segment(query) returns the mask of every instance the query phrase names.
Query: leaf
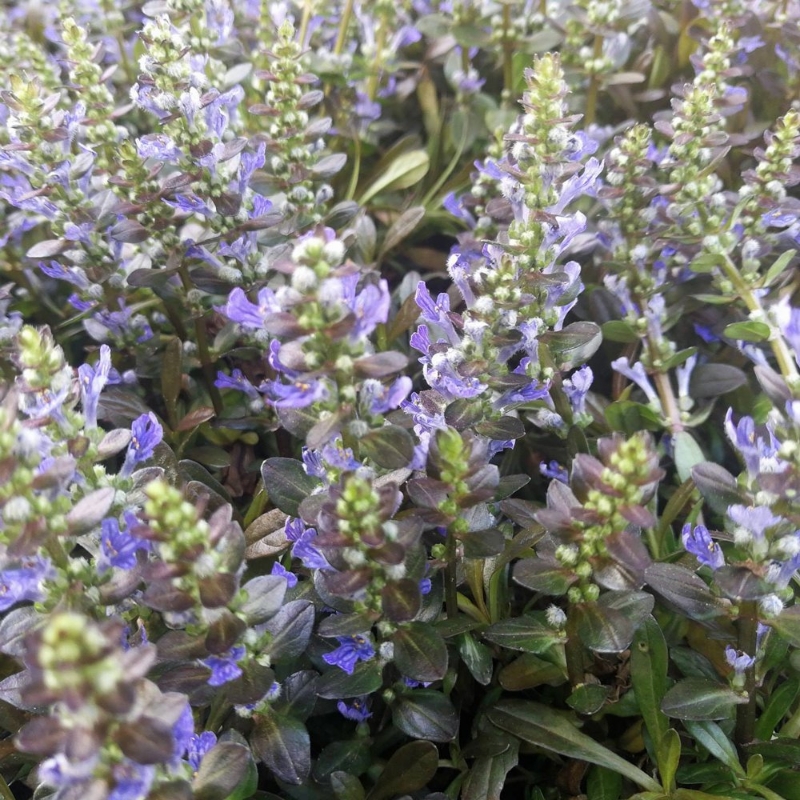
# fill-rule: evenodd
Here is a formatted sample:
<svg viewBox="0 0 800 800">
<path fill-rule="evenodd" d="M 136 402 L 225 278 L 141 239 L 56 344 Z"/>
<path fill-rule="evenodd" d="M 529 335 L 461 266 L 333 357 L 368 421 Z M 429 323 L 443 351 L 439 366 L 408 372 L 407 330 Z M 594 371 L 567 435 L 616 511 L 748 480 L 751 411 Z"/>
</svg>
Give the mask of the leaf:
<svg viewBox="0 0 800 800">
<path fill-rule="evenodd" d="M 533 654 L 525 653 L 506 666 L 499 673 L 499 684 L 508 691 L 521 691 L 543 685 L 557 686 L 563 684 L 566 679 L 565 670 L 558 666 L 542 659 Z"/>
<path fill-rule="evenodd" d="M 490 683 L 493 672 L 493 661 L 491 649 L 476 641 L 469 632 L 458 636 L 457 643 L 459 653 L 470 673 L 478 683 L 485 686 Z"/>
<path fill-rule="evenodd" d="M 359 440 L 361 452 L 379 466 L 388 469 L 399 469 L 407 466 L 413 457 L 415 444 L 412 436 L 407 430 L 395 425 L 389 425 L 368 434 Z"/>
<path fill-rule="evenodd" d="M 351 675 L 338 668 L 331 669 L 320 677 L 316 690 L 318 696 L 327 699 L 343 699 L 368 695 L 378 690 L 382 685 L 382 670 L 378 662 L 366 662 L 357 665 Z"/>
<path fill-rule="evenodd" d="M 728 364 L 715 364 L 703 364 L 696 367 L 692 372 L 690 384 L 690 396 L 696 399 L 709 397 L 714 398 L 743 386 L 747 379 L 745 373 L 740 369 Z"/>
<path fill-rule="evenodd" d="M 653 618 L 648 618 L 636 631 L 631 648 L 631 676 L 632 684 L 645 726 L 652 740 L 656 754 L 658 754 L 661 742 L 670 726 L 667 718 L 661 710 L 661 704 L 668 687 L 667 675 L 668 665 L 668 653 L 666 641 L 659 625 Z"/>
<path fill-rule="evenodd" d="M 248 747 L 232 742 L 219 742 L 203 757 L 199 769 L 192 782 L 192 788 L 195 800 L 226 800 L 237 787 L 244 777 L 251 759 L 250 751 Z"/>
<path fill-rule="evenodd" d="M 578 635 L 583 645 L 596 652 L 603 653 L 620 653 L 627 649 L 634 635 L 634 623 L 632 619 L 622 612 L 611 608 L 603 608 L 597 604 L 579 604 L 574 606 Z"/>
<path fill-rule="evenodd" d="M 265 764 L 277 778 L 290 784 L 300 784 L 309 776 L 311 763 L 310 742 L 308 731 L 303 723 L 290 717 L 282 717 L 271 712 L 255 716 L 253 731 L 250 738 L 250 743 L 257 758 Z"/>
<path fill-rule="evenodd" d="M 387 232 L 381 247 L 379 254 L 379 259 L 405 239 L 416 229 L 425 216 L 426 211 L 424 206 L 414 206 L 405 210 L 393 223 Z"/>
<path fill-rule="evenodd" d="M 620 775 L 612 770 L 594 765 L 588 771 L 586 784 L 587 800 L 619 800 L 622 792 L 622 779 Z"/>
<path fill-rule="evenodd" d="M 515 743 L 497 755 L 476 758 L 462 786 L 461 800 L 500 800 L 501 794 L 505 784 L 506 776 L 518 764 L 518 745 Z"/>
<path fill-rule="evenodd" d="M 387 584 L 381 592 L 381 605 L 384 615 L 393 622 L 406 622 L 414 619 L 419 613 L 421 606 L 422 598 L 418 582 L 407 577 L 398 581 L 393 581 Z"/>
<path fill-rule="evenodd" d="M 707 721 L 698 721 L 684 720 L 684 726 L 691 736 L 716 758 L 734 771 L 739 776 L 746 775 L 735 747 L 729 738 L 715 722 Z"/>
<path fill-rule="evenodd" d="M 513 580 L 525 587 L 548 595 L 555 596 L 566 594 L 570 586 L 577 580 L 577 576 L 570 570 L 547 562 L 539 558 L 522 559 L 513 566 Z"/>
<path fill-rule="evenodd" d="M 580 714 L 587 715 L 591 715 L 599 712 L 610 697 L 611 691 L 610 687 L 597 684 L 582 684 L 575 689 L 566 701 L 567 705 Z"/>
<path fill-rule="evenodd" d="M 182 368 L 182 360 L 183 352 L 181 340 L 177 336 L 170 338 L 164 349 L 161 364 L 161 391 L 168 413 L 171 425 L 175 424 L 177 413 L 177 400 L 181 390 Z"/>
<path fill-rule="evenodd" d="M 693 467 L 705 461 L 705 456 L 702 450 L 690 432 L 686 431 L 679 431 L 673 436 L 674 448 L 674 459 L 678 475 L 681 482 L 685 481 L 691 476 Z"/>
<path fill-rule="evenodd" d="M 429 741 L 416 741 L 404 745 L 393 754 L 379 776 L 374 787 L 368 796 L 369 800 L 387 800 L 397 795 L 411 793 L 423 788 L 437 771 L 439 756 L 437 747 Z"/>
<path fill-rule="evenodd" d="M 712 594 L 702 579 L 686 568 L 675 564 L 656 563 L 647 568 L 645 575 L 646 580 L 653 590 L 671 604 L 693 619 L 703 621 L 725 613 L 728 604 Z"/>
<path fill-rule="evenodd" d="M 334 741 L 326 745 L 315 760 L 312 769 L 314 779 L 322 784 L 329 781 L 334 772 L 344 772 L 353 775 L 360 775 L 368 769 L 372 763 L 368 739 L 362 738 L 353 740 L 341 741 Z"/>
<path fill-rule="evenodd" d="M 297 516 L 300 503 L 314 491 L 320 484 L 319 480 L 306 473 L 301 462 L 294 459 L 282 458 L 271 458 L 264 461 L 261 468 L 261 472 L 270 501 L 282 511 L 293 517 Z"/>
<path fill-rule="evenodd" d="M 262 623 L 271 617 L 281 608 L 287 587 L 287 580 L 277 575 L 264 575 L 253 578 L 242 587 L 242 591 L 246 592 L 246 598 L 238 608 L 238 613 L 245 616 L 249 625 L 254 625 Z"/>
<path fill-rule="evenodd" d="M 381 173 L 363 193 L 358 202 L 362 206 L 367 204 L 369 200 L 382 191 L 404 189 L 413 186 L 423 178 L 429 169 L 429 157 L 426 151 L 422 149 L 416 149 L 399 154 Z"/>
<path fill-rule="evenodd" d="M 330 777 L 331 787 L 337 799 L 338 800 L 362 800 L 366 797 L 363 787 L 357 777 L 344 771 L 337 771 L 332 773 Z"/>
<path fill-rule="evenodd" d="M 773 691 L 765 708 L 756 723 L 755 734 L 755 739 L 769 740 L 780 722 L 793 706 L 795 700 L 800 692 L 800 679 L 792 678 L 779 686 Z M 0 623 L 0 631 L 2 631 L 2 623 Z"/>
<path fill-rule="evenodd" d="M 769 621 L 769 625 L 781 634 L 788 642 L 796 647 L 800 647 L 800 606 L 796 605 L 785 609 L 781 612 L 779 616 Z"/>
<path fill-rule="evenodd" d="M 723 335 L 728 338 L 736 340 L 742 340 L 748 342 L 763 342 L 768 340 L 770 336 L 770 329 L 768 325 L 762 322 L 750 320 L 749 321 L 733 323 L 726 326 L 723 331 Z"/>
<path fill-rule="evenodd" d="M 676 773 L 679 765 L 681 752 L 681 742 L 680 737 L 675 729 L 669 728 L 665 733 L 661 740 L 657 749 L 657 758 L 662 785 L 666 791 L 670 792 L 674 790 Z"/>
<path fill-rule="evenodd" d="M 546 652 L 553 644 L 565 641 L 563 634 L 528 616 L 521 616 L 507 619 L 492 625 L 483 632 L 483 638 L 506 649 L 538 654 Z"/>
<path fill-rule="evenodd" d="M 627 322 L 620 320 L 610 320 L 602 324 L 602 332 L 604 340 L 618 342 L 628 344 L 638 342 L 639 338 L 634 328 Z"/>
<path fill-rule="evenodd" d="M 413 622 L 399 628 L 392 637 L 395 664 L 403 675 L 414 680 L 428 682 L 443 678 L 447 669 L 448 659 L 447 648 L 443 638 L 432 625 L 421 622 Z"/>
<path fill-rule="evenodd" d="M 116 493 L 113 487 L 105 487 L 96 490 L 85 496 L 67 513 L 66 520 L 71 534 L 85 533 L 91 530 L 101 523 L 112 507 Z"/>
<path fill-rule="evenodd" d="M 457 735 L 459 726 L 459 716 L 449 700 L 441 693 L 433 690 L 421 689 L 402 696 L 392 707 L 392 721 L 399 730 L 416 739 L 426 739 L 437 742 L 449 742 Z"/>
<path fill-rule="evenodd" d="M 561 330 L 548 332 L 539 337 L 539 341 L 546 345 L 558 369 L 562 371 L 567 371 L 579 366 L 589 360 L 599 348 L 602 342 L 602 332 L 599 326 L 592 322 L 581 321 L 572 323 Z"/>
<path fill-rule="evenodd" d="M 72 245 L 68 240 L 46 240 L 33 245 L 26 253 L 26 258 L 37 259 L 50 259 L 63 253 L 69 250 Z"/>
<path fill-rule="evenodd" d="M 661 793 L 661 787 L 655 780 L 641 770 L 581 732 L 564 717 L 546 706 L 528 701 L 504 700 L 488 710 L 487 716 L 493 724 L 527 742 L 549 751 L 611 769 L 647 790 Z"/>
<path fill-rule="evenodd" d="M 736 705 L 746 703 L 747 699 L 736 693 L 728 686 L 703 678 L 688 678 L 679 682 L 667 692 L 662 702 L 662 710 L 667 716 L 683 720 L 714 720 L 731 718 Z"/>
<path fill-rule="evenodd" d="M 713 510 L 723 515 L 731 505 L 745 503 L 745 499 L 739 491 L 736 479 L 720 465 L 710 462 L 696 464 L 691 471 L 692 479 L 703 497 Z"/>
<path fill-rule="evenodd" d="M 270 656 L 273 662 L 285 660 L 289 661 L 300 656 L 304 651 L 310 639 L 314 622 L 314 606 L 308 600 L 295 600 L 287 603 L 266 623 L 265 630 L 272 634 L 272 638 L 263 652 Z"/>
</svg>

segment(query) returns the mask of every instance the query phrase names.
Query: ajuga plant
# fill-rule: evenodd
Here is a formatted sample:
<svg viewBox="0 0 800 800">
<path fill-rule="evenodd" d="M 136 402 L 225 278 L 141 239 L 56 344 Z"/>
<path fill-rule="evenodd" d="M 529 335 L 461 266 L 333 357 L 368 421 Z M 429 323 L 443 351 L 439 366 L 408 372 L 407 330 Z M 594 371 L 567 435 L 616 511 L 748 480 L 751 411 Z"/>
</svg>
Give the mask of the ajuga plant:
<svg viewBox="0 0 800 800">
<path fill-rule="evenodd" d="M 3 800 L 317 800 L 800 799 L 796 778 L 800 743 L 800 314 L 797 243 L 800 239 L 800 4 L 725 0 L 444 1 L 68 0 L 47 4 L 19 0 L 0 10 L 0 793 Z"/>
</svg>

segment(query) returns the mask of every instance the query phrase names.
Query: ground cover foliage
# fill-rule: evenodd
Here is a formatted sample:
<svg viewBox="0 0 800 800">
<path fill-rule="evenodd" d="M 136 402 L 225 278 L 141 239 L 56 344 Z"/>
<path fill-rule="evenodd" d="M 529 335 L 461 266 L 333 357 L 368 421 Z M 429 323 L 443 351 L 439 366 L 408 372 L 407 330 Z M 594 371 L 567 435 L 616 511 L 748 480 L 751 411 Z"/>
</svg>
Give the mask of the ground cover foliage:
<svg viewBox="0 0 800 800">
<path fill-rule="evenodd" d="M 798 307 L 800 6 L 795 0 L 474 0 L 231 2 L 227 0 L 7 2 L 0 13 L 0 372 L 0 797 L 64 800 L 275 800 L 474 800 L 800 798 L 800 604 L 800 311 Z"/>
</svg>

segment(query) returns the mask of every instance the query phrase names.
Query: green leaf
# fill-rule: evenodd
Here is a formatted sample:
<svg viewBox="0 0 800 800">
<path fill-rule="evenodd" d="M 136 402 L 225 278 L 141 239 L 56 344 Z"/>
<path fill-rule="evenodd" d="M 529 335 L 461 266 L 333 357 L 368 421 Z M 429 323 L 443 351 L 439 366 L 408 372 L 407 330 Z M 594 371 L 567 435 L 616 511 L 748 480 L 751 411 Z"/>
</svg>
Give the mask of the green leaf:
<svg viewBox="0 0 800 800">
<path fill-rule="evenodd" d="M 254 727 L 250 739 L 250 743 L 256 756 L 281 780 L 291 784 L 300 784 L 309 776 L 311 762 L 309 733 L 303 723 L 290 717 L 282 717 L 271 712 L 254 716 Z"/>
<path fill-rule="evenodd" d="M 630 435 L 640 430 L 658 431 L 663 428 L 663 423 L 658 413 L 648 406 L 628 400 L 621 400 L 612 403 L 607 406 L 604 413 L 608 422 L 612 429 Z"/>
<path fill-rule="evenodd" d="M 355 667 L 353 673 L 349 675 L 339 668 L 333 668 L 321 676 L 317 688 L 317 695 L 326 699 L 342 699 L 366 695 L 377 691 L 382 685 L 382 670 L 377 662 L 362 662 Z"/>
<path fill-rule="evenodd" d="M 396 795 L 409 794 L 423 788 L 436 773 L 439 758 L 437 746 L 427 741 L 416 741 L 405 745 L 395 752 L 391 757 L 378 778 L 376 783 L 369 795 L 369 800 L 388 800 Z"/>
<path fill-rule="evenodd" d="M 177 400 L 181 390 L 182 366 L 182 358 L 183 352 L 181 340 L 177 337 L 172 337 L 164 349 L 161 366 L 161 390 L 167 411 L 170 424 L 174 426 L 177 421 Z"/>
<path fill-rule="evenodd" d="M 356 776 L 343 771 L 336 771 L 331 774 L 331 787 L 337 800 L 364 800 L 366 795 L 362 785 Z"/>
<path fill-rule="evenodd" d="M 425 208 L 422 206 L 414 206 L 405 210 L 393 223 L 387 232 L 380 250 L 379 259 L 405 239 L 416 229 L 425 216 Z"/>
<path fill-rule="evenodd" d="M 422 149 L 416 149 L 399 154 L 379 175 L 376 179 L 364 192 L 359 200 L 360 205 L 366 205 L 369 200 L 382 191 L 406 189 L 418 183 L 426 174 L 429 168 L 429 157 L 426 151 Z"/>
<path fill-rule="evenodd" d="M 399 469 L 408 465 L 414 455 L 414 440 L 408 431 L 396 425 L 389 425 L 375 431 L 360 439 L 359 443 L 362 453 L 370 458 L 375 464 L 386 469 Z"/>
<path fill-rule="evenodd" d="M 737 775 L 744 776 L 745 772 L 741 764 L 736 749 L 729 738 L 715 722 L 709 721 L 698 721 L 684 720 L 684 726 L 691 736 L 717 759 L 733 770 Z"/>
<path fill-rule="evenodd" d="M 566 701 L 567 705 L 580 714 L 589 716 L 600 711 L 610 697 L 611 691 L 610 687 L 598 684 L 582 684 L 575 689 Z"/>
<path fill-rule="evenodd" d="M 369 750 L 369 740 L 365 738 L 357 738 L 352 740 L 342 741 L 335 741 L 325 746 L 315 761 L 313 768 L 313 777 L 320 783 L 326 782 L 334 772 L 345 772 L 355 775 L 360 775 L 370 767 L 372 760 Z"/>
<path fill-rule="evenodd" d="M 634 634 L 634 621 L 629 615 L 612 608 L 604 608 L 597 604 L 579 604 L 574 606 L 578 635 L 582 644 L 591 650 L 602 653 L 620 653 L 628 648 Z"/>
<path fill-rule="evenodd" d="M 770 336 L 770 328 L 766 323 L 751 320 L 749 321 L 734 323 L 727 325 L 723 331 L 723 335 L 731 339 L 741 340 L 748 342 L 763 342 L 768 340 Z"/>
<path fill-rule="evenodd" d="M 796 250 L 791 249 L 782 253 L 770 267 L 764 277 L 763 282 L 765 286 L 771 285 L 784 271 L 790 262 L 797 254 Z"/>
<path fill-rule="evenodd" d="M 300 503 L 311 494 L 319 484 L 319 480 L 307 474 L 304 469 L 302 462 L 294 459 L 282 458 L 269 458 L 262 463 L 261 471 L 267 493 L 271 502 L 282 511 L 291 516 L 297 516 Z"/>
<path fill-rule="evenodd" d="M 675 787 L 675 778 L 680 761 L 681 751 L 681 738 L 675 729 L 669 728 L 662 738 L 657 749 L 657 758 L 662 785 L 665 792 L 673 792 Z"/>
<path fill-rule="evenodd" d="M 464 782 L 461 795 L 461 800 L 500 800 L 501 794 L 505 784 L 506 775 L 518 764 L 518 745 L 515 743 L 503 752 L 496 755 L 476 758 Z"/>
<path fill-rule="evenodd" d="M 603 339 L 607 341 L 611 341 L 623 343 L 633 343 L 639 341 L 639 337 L 633 327 L 627 322 L 620 320 L 611 320 L 603 323 L 602 328 Z"/>
<path fill-rule="evenodd" d="M 442 636 L 432 625 L 421 622 L 413 622 L 398 629 L 392 638 L 395 664 L 403 675 L 414 680 L 428 682 L 442 679 L 447 669 L 448 659 L 447 648 Z"/>
<path fill-rule="evenodd" d="M 622 778 L 617 772 L 594 764 L 588 771 L 586 789 L 588 800 L 619 800 L 622 792 Z"/>
<path fill-rule="evenodd" d="M 483 686 L 488 685 L 491 680 L 494 665 L 491 650 L 484 645 L 476 641 L 470 632 L 458 636 L 457 643 L 459 653 L 467 668 L 476 681 Z"/>
<path fill-rule="evenodd" d="M 555 362 L 556 367 L 562 371 L 570 370 L 588 361 L 599 348 L 603 339 L 602 331 L 598 325 L 592 322 L 581 321 L 572 323 L 561 330 L 548 332 L 540 336 L 540 342 L 544 343 Z"/>
<path fill-rule="evenodd" d="M 483 638 L 506 649 L 538 654 L 546 652 L 553 644 L 565 641 L 563 634 L 551 628 L 528 616 L 510 618 L 494 624 L 483 632 Z"/>
<path fill-rule="evenodd" d="M 766 707 L 758 719 L 755 730 L 755 739 L 769 740 L 774 730 L 793 705 L 800 691 L 800 679 L 792 678 L 779 686 L 772 693 Z"/>
<path fill-rule="evenodd" d="M 622 775 L 646 790 L 661 793 L 661 786 L 646 773 L 598 743 L 592 738 L 581 732 L 565 718 L 547 706 L 527 701 L 504 700 L 488 710 L 487 716 L 493 724 L 529 743 L 555 753 L 608 768 Z"/>
<path fill-rule="evenodd" d="M 566 679 L 565 670 L 557 665 L 544 660 L 533 654 L 525 653 L 506 666 L 499 673 L 499 684 L 508 691 L 521 691 L 543 685 L 557 686 L 563 684 Z"/>
<path fill-rule="evenodd" d="M 232 742 L 218 742 L 202 759 L 199 770 L 192 781 L 192 789 L 196 800 L 226 800 L 243 780 L 249 766 L 252 762 L 252 757 L 248 747 Z"/>
<path fill-rule="evenodd" d="M 632 684 L 644 723 L 655 747 L 655 753 L 659 752 L 660 744 L 669 727 L 668 719 L 661 710 L 661 703 L 667 691 L 668 652 L 665 638 L 657 622 L 651 618 L 646 620 L 636 631 L 631 648 L 631 676 Z"/>
<path fill-rule="evenodd" d="M 683 720 L 697 721 L 726 719 L 732 716 L 736 705 L 746 703 L 747 699 L 736 693 L 728 686 L 702 678 L 688 678 L 679 682 L 667 692 L 662 703 L 662 710 L 667 716 Z"/>
<path fill-rule="evenodd" d="M 800 647 L 800 606 L 796 605 L 783 610 L 780 615 L 769 622 L 770 626 L 780 633 L 788 642 L 796 647 Z"/>
<path fill-rule="evenodd" d="M 399 730 L 416 739 L 426 739 L 437 742 L 449 742 L 458 734 L 459 716 L 455 709 L 447 698 L 439 692 L 433 690 L 421 689 L 402 696 L 392 707 L 392 721 Z"/>
<path fill-rule="evenodd" d="M 704 463 L 706 459 L 702 450 L 690 432 L 686 431 L 680 431 L 675 434 L 673 439 L 674 445 L 674 459 L 678 475 L 681 482 L 685 481 L 691 476 L 693 467 L 699 464 Z"/>
</svg>

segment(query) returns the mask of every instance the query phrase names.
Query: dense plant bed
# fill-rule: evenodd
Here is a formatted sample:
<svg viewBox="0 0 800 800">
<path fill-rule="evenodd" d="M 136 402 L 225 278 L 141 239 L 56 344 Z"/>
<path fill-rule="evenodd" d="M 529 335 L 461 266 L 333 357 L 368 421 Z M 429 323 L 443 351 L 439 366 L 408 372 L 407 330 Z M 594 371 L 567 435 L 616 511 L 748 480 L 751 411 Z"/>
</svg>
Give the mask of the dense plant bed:
<svg viewBox="0 0 800 800">
<path fill-rule="evenodd" d="M 66 0 L 6 3 L 0 15 L 0 236 L 0 730 L 0 798 L 71 800 L 309 800 L 639 798 L 800 800 L 800 604 L 800 308 L 798 279 L 800 114 L 800 5 L 794 0 L 574 0 L 299 0 L 295 3 L 248 0 Z"/>
</svg>

